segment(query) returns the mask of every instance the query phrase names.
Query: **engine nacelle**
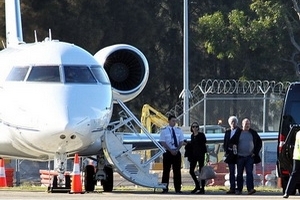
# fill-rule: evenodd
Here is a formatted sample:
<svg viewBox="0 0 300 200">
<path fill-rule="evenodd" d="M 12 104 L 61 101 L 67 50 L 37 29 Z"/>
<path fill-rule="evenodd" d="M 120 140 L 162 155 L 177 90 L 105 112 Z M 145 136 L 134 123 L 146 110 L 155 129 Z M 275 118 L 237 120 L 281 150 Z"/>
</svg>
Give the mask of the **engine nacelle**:
<svg viewBox="0 0 300 200">
<path fill-rule="evenodd" d="M 129 101 L 136 97 L 142 91 L 146 84 L 149 76 L 149 69 L 148 62 L 146 58 L 143 53 L 136 48 L 132 46 L 125 44 L 117 44 L 119 45 L 114 45 L 104 48 L 97 52 L 94 56 L 97 61 L 102 65 L 107 73 L 111 83 L 113 91 L 113 98 L 122 100 L 124 102 Z"/>
</svg>

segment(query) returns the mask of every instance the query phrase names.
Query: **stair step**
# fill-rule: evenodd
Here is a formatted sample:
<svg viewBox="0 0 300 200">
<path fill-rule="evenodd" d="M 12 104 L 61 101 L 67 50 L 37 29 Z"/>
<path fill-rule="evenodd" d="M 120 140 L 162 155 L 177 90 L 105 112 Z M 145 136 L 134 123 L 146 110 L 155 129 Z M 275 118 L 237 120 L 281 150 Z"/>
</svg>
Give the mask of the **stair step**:
<svg viewBox="0 0 300 200">
<path fill-rule="evenodd" d="M 159 183 L 158 179 L 158 175 L 150 172 L 150 165 L 148 164 L 146 165 L 141 162 L 141 156 L 132 151 L 132 146 L 124 145 L 122 140 L 118 136 L 111 132 L 106 132 L 105 135 L 104 148 L 104 152 L 109 161 L 114 165 L 118 173 L 122 176 L 127 180 L 137 185 L 154 188 L 165 188 L 164 184 Z"/>
</svg>

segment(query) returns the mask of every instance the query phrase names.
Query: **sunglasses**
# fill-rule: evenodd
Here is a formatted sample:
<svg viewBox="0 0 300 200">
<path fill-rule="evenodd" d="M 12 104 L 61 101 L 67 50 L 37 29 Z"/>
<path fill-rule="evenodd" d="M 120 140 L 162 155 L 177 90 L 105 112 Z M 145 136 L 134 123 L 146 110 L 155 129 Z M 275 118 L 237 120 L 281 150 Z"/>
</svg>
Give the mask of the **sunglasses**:
<svg viewBox="0 0 300 200">
<path fill-rule="evenodd" d="M 200 126 L 192 126 L 192 128 L 198 128 Z"/>
</svg>

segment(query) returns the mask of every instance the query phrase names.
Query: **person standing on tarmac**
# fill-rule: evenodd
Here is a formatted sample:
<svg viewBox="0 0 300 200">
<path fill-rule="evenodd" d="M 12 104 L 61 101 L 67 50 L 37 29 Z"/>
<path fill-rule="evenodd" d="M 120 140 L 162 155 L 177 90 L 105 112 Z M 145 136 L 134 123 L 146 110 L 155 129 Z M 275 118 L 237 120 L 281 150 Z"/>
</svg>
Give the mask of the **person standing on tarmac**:
<svg viewBox="0 0 300 200">
<path fill-rule="evenodd" d="M 289 195 L 292 194 L 296 187 L 297 182 L 299 181 L 300 173 L 300 132 L 299 130 L 296 134 L 295 138 L 295 142 L 293 154 L 293 167 L 292 172 L 290 175 L 288 183 L 286 188 L 285 193 L 283 196 L 283 198 L 289 198 Z"/>
<path fill-rule="evenodd" d="M 256 131 L 250 128 L 250 124 L 251 124 L 249 119 L 245 118 L 242 122 L 242 131 L 234 136 L 237 140 L 238 141 L 237 146 L 237 189 L 236 194 L 238 195 L 242 194 L 243 187 L 244 183 L 243 176 L 244 169 L 246 172 L 246 183 L 248 194 L 249 195 L 255 194 L 256 190 L 254 189 L 253 168 L 253 164 L 257 164 L 257 163 L 261 162 L 261 157 L 260 159 L 259 153 L 262 147 L 262 141 L 260 137 Z"/>
<path fill-rule="evenodd" d="M 182 193 L 181 188 L 182 181 L 181 178 L 181 155 L 180 151 L 179 151 L 182 146 L 184 142 L 184 136 L 182 131 L 179 127 L 175 127 L 176 122 L 177 120 L 175 116 L 171 114 L 168 118 L 169 125 L 161 129 L 160 138 L 160 142 L 162 146 L 166 149 L 166 151 L 163 155 L 163 166 L 162 183 L 166 183 L 166 187 L 165 190 L 164 188 L 162 193 L 168 193 L 169 178 L 170 174 L 171 167 L 172 165 L 175 192 L 178 194 Z"/>
<path fill-rule="evenodd" d="M 204 133 L 199 131 L 199 125 L 197 122 L 193 122 L 191 126 L 190 131 L 192 132 L 191 137 L 191 142 L 186 145 L 186 150 L 190 147 L 189 151 L 190 151 L 187 156 L 190 163 L 190 167 L 189 172 L 195 184 L 195 188 L 190 192 L 193 194 L 195 193 L 200 194 L 205 194 L 205 180 L 200 180 L 201 184 L 201 188 L 199 182 L 195 174 L 195 169 L 198 162 L 198 167 L 199 175 L 201 170 L 204 165 L 205 159 L 205 154 L 207 153 L 206 142 L 206 137 Z"/>
<path fill-rule="evenodd" d="M 228 163 L 229 173 L 230 190 L 225 193 L 228 194 L 235 194 L 236 185 L 235 180 L 236 180 L 235 176 L 235 172 L 237 160 L 236 157 L 237 157 L 236 152 L 233 152 L 234 147 L 236 149 L 237 147 L 233 140 L 232 139 L 233 137 L 236 133 L 241 131 L 241 129 L 237 126 L 238 122 L 238 120 L 236 116 L 230 116 L 228 119 L 228 124 L 230 125 L 230 129 L 228 129 L 225 131 L 224 140 L 223 147 L 224 145 L 225 155 L 227 156 L 224 162 Z"/>
</svg>

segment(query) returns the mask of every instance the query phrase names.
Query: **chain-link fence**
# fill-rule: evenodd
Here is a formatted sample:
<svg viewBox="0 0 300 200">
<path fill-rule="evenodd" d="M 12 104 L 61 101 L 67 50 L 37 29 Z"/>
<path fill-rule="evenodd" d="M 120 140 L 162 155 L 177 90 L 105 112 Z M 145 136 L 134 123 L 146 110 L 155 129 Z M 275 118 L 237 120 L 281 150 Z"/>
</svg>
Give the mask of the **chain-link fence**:
<svg viewBox="0 0 300 200">
<path fill-rule="evenodd" d="M 227 120 L 230 115 L 236 115 L 239 119 L 248 118 L 251 120 L 252 127 L 258 131 L 277 131 L 279 126 L 280 116 L 285 92 L 290 83 L 288 82 L 285 83 L 272 81 L 249 81 L 227 80 L 213 80 L 209 79 L 207 80 L 203 80 L 197 85 L 194 88 L 191 92 L 191 97 L 189 100 L 190 109 L 184 112 L 182 109 L 183 101 L 179 102 L 174 108 L 169 111 L 166 115 L 171 114 L 175 114 L 182 122 L 183 118 L 183 115 L 187 114 L 190 122 L 196 121 L 200 124 L 204 125 L 215 124 L 222 122 L 224 126 L 228 126 Z"/>
</svg>

